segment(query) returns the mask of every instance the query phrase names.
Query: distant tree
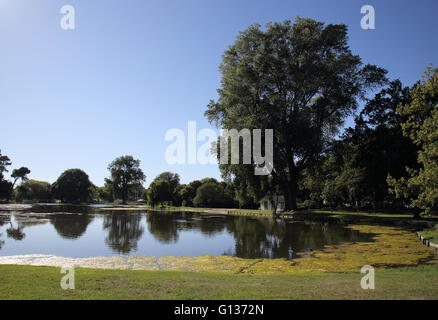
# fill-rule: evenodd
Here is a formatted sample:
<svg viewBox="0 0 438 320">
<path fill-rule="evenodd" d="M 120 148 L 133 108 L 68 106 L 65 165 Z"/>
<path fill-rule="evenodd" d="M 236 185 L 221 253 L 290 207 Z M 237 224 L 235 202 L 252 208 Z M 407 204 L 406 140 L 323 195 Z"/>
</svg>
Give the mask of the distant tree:
<svg viewBox="0 0 438 320">
<path fill-rule="evenodd" d="M 195 196 L 197 189 L 204 183 L 200 180 L 195 180 L 191 182 L 188 184 L 195 192 Z"/>
<path fill-rule="evenodd" d="M 113 194 L 111 189 L 106 186 L 102 186 L 104 187 L 99 187 L 97 188 L 98 196 L 101 202 L 102 201 L 109 202 L 113 202 L 114 200 Z"/>
<path fill-rule="evenodd" d="M 200 180 L 201 184 L 211 183 L 218 184 L 219 182 L 218 183 L 217 179 L 209 177 L 205 178 L 204 178 Z"/>
<path fill-rule="evenodd" d="M 14 169 L 11 176 L 15 181 L 11 182 L 5 179 L 4 173 L 9 171 L 6 168 L 12 164 L 8 156 L 1 155 L 1 149 L 0 152 L 0 199 L 5 199 L 10 200 L 12 196 L 14 187 L 17 181 L 20 179 L 23 181 L 27 181 L 27 176 L 30 172 L 29 168 L 23 167 L 18 169 Z"/>
<path fill-rule="evenodd" d="M 103 201 L 113 202 L 115 198 L 114 188 L 112 183 L 111 179 L 105 178 L 104 181 L 105 181 L 104 185 L 105 186 L 98 190 L 100 199 L 105 200 Z"/>
<path fill-rule="evenodd" d="M 13 188 L 18 180 L 21 179 L 21 181 L 26 181 L 28 180 L 27 175 L 30 174 L 31 171 L 26 167 L 21 167 L 21 168 L 13 170 L 11 176 L 14 180 L 12 184 L 12 188 Z"/>
<path fill-rule="evenodd" d="M 180 184 L 180 178 L 178 174 L 176 173 L 168 172 L 164 172 L 160 174 L 154 179 L 154 181 L 165 180 L 169 183 L 169 190 L 172 196 L 171 202 L 172 200 L 173 204 L 174 205 L 180 205 L 181 201 L 180 196 L 178 192 L 179 191 L 178 187 Z"/>
<path fill-rule="evenodd" d="M 340 205 L 358 206 L 371 205 L 375 208 L 398 205 L 393 196 L 389 193 L 386 178 L 388 174 L 398 178 L 406 176 L 405 167 L 415 166 L 418 147 L 414 145 L 410 139 L 403 136 L 402 125 L 405 117 L 397 111 L 398 105 L 411 102 L 409 87 L 403 87 L 399 80 L 395 80 L 375 95 L 372 99 L 368 100 L 363 109 L 355 119 L 355 126 L 346 130 L 339 140 L 334 140 L 329 143 L 326 150 L 317 161 L 303 171 L 300 186 L 306 197 L 306 207 L 327 205 L 333 207 Z"/>
<path fill-rule="evenodd" d="M 178 190 L 181 201 L 183 206 L 193 206 L 193 200 L 196 195 L 196 192 L 194 187 L 190 185 L 184 185 Z"/>
<path fill-rule="evenodd" d="M 273 153 L 275 157 L 270 179 L 260 176 L 254 178 L 254 168 L 257 164 L 246 165 L 238 164 L 220 165 L 221 172 L 247 181 L 258 189 L 262 183 L 268 182 L 272 190 L 279 187 L 285 198 L 285 210 L 297 210 L 298 182 L 302 171 L 311 165 L 325 152 L 327 145 L 342 127 L 345 119 L 357 109 L 359 100 L 364 98 L 368 89 L 382 85 L 386 80 L 386 71 L 373 65 L 363 65 L 358 55 L 353 55 L 348 46 L 347 26 L 342 24 L 336 25 L 329 25 L 310 19 L 297 18 L 294 24 L 290 22 L 268 24 L 264 31 L 257 24 L 240 33 L 234 44 L 225 51 L 220 69 L 222 77 L 218 100 L 209 102 L 205 114 L 210 121 L 225 129 L 274 129 Z"/>
<path fill-rule="evenodd" d="M 418 147 L 408 138 L 403 136 L 402 123 L 405 117 L 396 111 L 399 105 L 410 103 L 410 89 L 402 86 L 401 81 L 397 80 L 391 82 L 388 87 L 377 93 L 373 99 L 369 100 L 355 122 L 355 128 L 347 130 L 343 137 L 348 150 L 344 151 L 344 159 L 348 167 L 362 171 L 362 179 L 358 183 L 361 189 L 361 198 L 372 203 L 374 207 L 383 207 L 385 202 L 392 203 L 394 199 L 388 190 L 388 185 L 386 179 L 388 175 L 398 178 L 406 176 L 405 167 L 417 167 L 416 162 Z"/>
<path fill-rule="evenodd" d="M 264 196 L 263 191 L 261 186 L 254 183 L 249 182 L 248 179 L 243 179 L 241 175 L 237 175 L 232 179 L 232 183 L 234 187 L 234 197 L 236 200 L 239 208 L 243 208 L 254 209 L 258 207 L 258 200 Z M 256 179 L 259 181 L 261 179 Z"/>
<path fill-rule="evenodd" d="M 402 125 L 404 135 L 410 138 L 420 149 L 418 153 L 418 159 L 419 169 L 407 168 L 408 178 L 397 179 L 391 176 L 388 177 L 388 182 L 392 188 L 391 191 L 398 197 L 402 198 L 410 195 L 413 205 L 423 210 L 423 215 L 429 215 L 438 208 L 438 98 L 438 68 L 434 69 L 429 67 L 423 77 L 419 84 L 412 89 L 411 94 L 412 101 L 407 104 L 401 104 L 397 110 L 400 114 L 406 118 Z"/>
<path fill-rule="evenodd" d="M 55 198 L 59 199 L 64 202 L 88 202 L 91 198 L 91 191 L 92 184 L 89 179 L 88 175 L 83 171 L 79 169 L 70 169 L 63 172 L 57 180 L 52 186 L 52 191 Z"/>
<path fill-rule="evenodd" d="M 4 172 L 8 172 L 7 167 L 11 165 L 12 164 L 8 156 L 2 155 L 0 149 L 0 180 L 3 180 L 4 178 Z"/>
<path fill-rule="evenodd" d="M 8 201 L 11 197 L 12 183 L 8 181 L 4 178 L 4 173 L 8 171 L 7 167 L 11 165 L 12 164 L 8 156 L 2 155 L 0 149 L 0 200 L 3 199 L 8 199 Z"/>
<path fill-rule="evenodd" d="M 12 195 L 11 192 L 12 188 L 12 184 L 10 181 L 3 179 L 1 180 L 0 181 L 0 200 L 3 199 L 10 200 Z"/>
<path fill-rule="evenodd" d="M 176 173 L 168 172 L 164 172 L 160 174 L 153 180 L 156 181 L 160 180 L 164 180 L 168 181 L 170 189 L 172 194 L 175 189 L 180 183 L 180 178 L 178 174 Z"/>
<path fill-rule="evenodd" d="M 108 166 L 111 176 L 107 181 L 111 183 L 116 197 L 120 197 L 125 204 L 128 199 L 129 191 L 136 187 L 140 185 L 145 181 L 146 177 L 140 167 L 140 160 L 135 160 L 131 155 L 118 157 Z"/>
<path fill-rule="evenodd" d="M 172 200 L 172 194 L 170 190 L 170 186 L 168 181 L 163 179 L 159 180 L 154 180 L 150 185 L 148 191 L 148 196 L 149 204 L 153 207 L 157 206 L 159 204 L 164 205 L 164 203 L 169 202 Z"/>
<path fill-rule="evenodd" d="M 202 185 L 198 188 L 197 193 L 193 201 L 194 205 L 197 207 L 221 207 L 224 203 L 224 189 L 220 184 L 212 182 L 207 182 Z"/>
<path fill-rule="evenodd" d="M 51 191 L 51 187 L 50 183 L 42 181 L 32 180 L 28 180 L 21 184 L 16 188 L 17 192 L 16 199 L 17 201 L 21 201 L 25 199 L 29 200 L 40 201 L 48 201 L 52 199 Z"/>
<path fill-rule="evenodd" d="M 172 205 L 177 206 L 181 206 L 183 201 L 181 194 L 181 190 L 186 186 L 184 185 L 179 184 L 174 190 L 172 194 Z"/>
</svg>

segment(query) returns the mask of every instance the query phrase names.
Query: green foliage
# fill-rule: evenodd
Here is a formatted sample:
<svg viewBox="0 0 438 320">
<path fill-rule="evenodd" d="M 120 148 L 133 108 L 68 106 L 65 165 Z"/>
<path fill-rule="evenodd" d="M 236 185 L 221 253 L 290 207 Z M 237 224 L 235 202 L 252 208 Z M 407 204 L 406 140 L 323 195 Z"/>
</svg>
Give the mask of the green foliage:
<svg viewBox="0 0 438 320">
<path fill-rule="evenodd" d="M 409 197 L 411 198 L 413 205 L 423 210 L 423 215 L 430 215 L 438 206 L 438 100 L 438 69 L 433 69 L 429 67 L 419 84 L 414 87 L 411 92 L 411 103 L 400 105 L 398 109 L 399 113 L 406 118 L 402 125 L 404 135 L 410 138 L 420 149 L 418 152 L 418 159 L 419 169 L 407 168 L 409 178 L 396 180 L 392 176 L 388 177 L 388 183 L 392 186 L 391 191 L 398 197 L 404 198 Z"/>
<path fill-rule="evenodd" d="M 112 185 L 113 190 L 116 197 L 120 197 L 125 204 L 128 199 L 129 193 L 132 189 L 141 185 L 145 181 L 146 177 L 140 167 L 140 160 L 135 160 L 132 156 L 128 155 L 117 158 L 109 164 L 108 169 L 110 171 L 111 177 L 105 181 Z"/>
<path fill-rule="evenodd" d="M 233 200 L 229 194 L 225 193 L 224 187 L 221 184 L 212 182 L 206 182 L 200 186 L 197 190 L 197 192 L 193 202 L 196 207 L 211 207 L 213 208 L 218 207 L 229 207 L 233 205 Z"/>
<path fill-rule="evenodd" d="M 81 202 L 88 202 L 92 197 L 92 184 L 89 179 L 88 175 L 83 171 L 79 169 L 69 169 L 64 171 L 57 180 L 52 186 L 53 196 L 57 199 L 59 199 L 63 202 L 70 202 L 74 203 Z"/>
<path fill-rule="evenodd" d="M 102 201 L 109 202 L 113 202 L 114 200 L 113 189 L 112 184 L 105 179 L 105 185 L 102 187 L 97 187 L 98 198 Z"/>
<path fill-rule="evenodd" d="M 0 200 L 4 199 L 9 200 L 12 198 L 14 186 L 19 179 L 23 181 L 27 181 L 27 176 L 30 172 L 29 168 L 23 167 L 18 169 L 14 169 L 11 176 L 14 180 L 13 182 L 7 181 L 4 177 L 4 173 L 8 171 L 7 167 L 11 165 L 12 163 L 8 157 L 4 155 L 1 155 L 1 149 L 0 152 Z"/>
<path fill-rule="evenodd" d="M 169 200 L 173 202 L 173 205 L 179 206 L 182 202 L 179 192 L 181 188 L 179 188 L 180 182 L 180 178 L 178 174 L 176 173 L 168 172 L 164 172 L 160 174 L 154 179 L 154 181 L 165 180 L 168 182 L 169 186 L 169 191 L 171 195 L 171 200 Z"/>
<path fill-rule="evenodd" d="M 51 187 L 50 183 L 43 181 L 32 180 L 28 180 L 17 187 L 17 192 L 16 197 L 16 201 L 29 200 L 44 202 L 52 200 Z"/>
<path fill-rule="evenodd" d="M 0 152 L 0 180 L 3 180 L 4 176 L 4 172 L 8 172 L 7 167 L 11 165 L 12 163 L 9 158 L 10 157 L 1 154 L 1 149 Z"/>
<path fill-rule="evenodd" d="M 178 174 L 176 173 L 168 172 L 164 172 L 160 174 L 153 180 L 155 181 L 162 180 L 166 180 L 169 184 L 170 191 L 173 193 L 176 188 L 179 184 L 180 182 L 180 178 Z"/>
<path fill-rule="evenodd" d="M 163 179 L 159 180 L 154 180 L 150 185 L 148 191 L 148 198 L 149 204 L 153 207 L 157 206 L 159 204 L 164 205 L 164 203 L 172 201 L 172 197 L 171 188 L 169 182 L 166 180 Z"/>
<path fill-rule="evenodd" d="M 12 187 L 13 187 L 12 183 L 6 180 L 2 179 L 1 181 L 0 179 L 0 200 L 4 199 L 8 200 L 11 198 L 12 194 Z"/>
<path fill-rule="evenodd" d="M 303 171 L 300 187 L 305 197 L 310 200 L 305 205 L 316 207 L 327 205 L 333 208 L 340 206 L 360 207 L 371 205 L 375 208 L 389 205 L 397 205 L 393 196 L 388 190 L 387 175 L 403 179 L 406 175 L 405 166 L 415 166 L 417 148 L 410 139 L 403 136 L 402 125 L 404 118 L 397 110 L 397 106 L 402 103 L 407 103 L 411 101 L 409 88 L 403 87 L 400 81 L 396 80 L 376 94 L 373 99 L 368 100 L 360 114 L 355 118 L 355 127 L 347 129 L 340 140 L 330 142 L 323 156 L 315 163 Z"/>
<path fill-rule="evenodd" d="M 386 178 L 388 174 L 398 178 L 406 176 L 405 166 L 415 166 L 417 148 L 410 139 L 403 136 L 402 127 L 403 116 L 397 111 L 397 107 L 401 104 L 410 102 L 410 89 L 402 86 L 401 82 L 397 80 L 391 82 L 388 86 L 376 94 L 374 98 L 368 101 L 355 122 L 355 127 L 347 130 L 343 137 L 345 170 L 360 171 L 360 176 L 356 175 L 356 189 L 360 192 L 356 194 L 356 200 L 372 203 L 374 207 L 383 206 L 383 202 L 392 203 L 394 199 L 389 192 Z"/>
<path fill-rule="evenodd" d="M 297 185 L 301 172 L 319 158 L 326 148 L 328 143 L 341 127 L 345 118 L 357 108 L 359 99 L 363 98 L 367 89 L 384 83 L 386 71 L 371 65 L 362 65 L 360 57 L 351 53 L 347 43 L 347 28 L 344 24 L 326 26 L 321 22 L 310 19 L 297 18 L 294 24 L 290 22 L 268 24 L 263 31 L 257 23 L 240 33 L 236 41 L 224 54 L 220 69 L 222 77 L 218 100 L 210 102 L 205 113 L 210 122 L 214 122 L 226 129 L 274 129 L 274 168 L 270 179 L 260 176 L 254 177 L 254 165 L 220 165 L 221 170 L 224 176 L 238 177 L 241 185 L 245 183 L 253 187 L 252 193 L 256 193 L 264 187 L 271 191 L 278 186 L 286 199 L 286 209 L 296 209 Z"/>
<path fill-rule="evenodd" d="M 13 170 L 11 176 L 14 180 L 13 185 L 13 187 L 20 178 L 23 182 L 24 181 L 28 180 L 27 175 L 30 174 L 31 171 L 26 167 L 21 167 L 21 168 Z"/>
<path fill-rule="evenodd" d="M 181 200 L 182 206 L 193 206 L 193 200 L 196 195 L 196 192 L 194 187 L 190 185 L 182 185 L 180 189 L 178 190 L 179 196 Z"/>
</svg>

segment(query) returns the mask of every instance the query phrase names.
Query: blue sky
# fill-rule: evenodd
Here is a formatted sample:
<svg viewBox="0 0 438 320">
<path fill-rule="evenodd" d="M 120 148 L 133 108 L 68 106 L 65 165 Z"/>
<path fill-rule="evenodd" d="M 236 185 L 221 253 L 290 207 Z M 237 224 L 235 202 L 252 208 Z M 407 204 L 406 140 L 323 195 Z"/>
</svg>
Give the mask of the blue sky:
<svg viewBox="0 0 438 320">
<path fill-rule="evenodd" d="M 179 172 L 183 183 L 208 176 L 220 178 L 217 165 L 168 165 L 164 159 L 165 149 L 170 144 L 163 139 L 167 129 L 178 128 L 186 131 L 188 120 L 196 120 L 198 129 L 211 127 L 203 115 L 209 100 L 217 97 L 216 90 L 220 84 L 219 66 L 222 53 L 233 43 L 238 32 L 257 22 L 263 25 L 270 21 L 294 20 L 296 16 L 309 17 L 328 23 L 344 23 L 349 26 L 349 43 L 353 52 L 360 55 L 365 63 L 371 63 L 388 69 L 390 79 L 400 78 L 405 85 L 411 85 L 419 78 L 430 63 L 438 66 L 437 18 L 438 4 L 436 0 L 399 1 L 311 0 L 266 1 L 242 0 L 203 1 L 175 0 L 169 1 L 114 0 L 0 0 L 0 40 L 2 47 L 0 58 L 0 148 L 13 162 L 12 168 L 27 166 L 32 170 L 30 178 L 52 182 L 67 168 L 80 168 L 85 170 L 96 185 L 103 185 L 104 178 L 108 176 L 107 165 L 117 156 L 129 154 L 141 160 L 142 169 L 147 176 L 146 186 L 162 171 Z M 76 13 L 76 30 L 64 30 L 60 27 L 61 7 L 68 4 L 74 6 Z M 360 7 L 366 4 L 374 5 L 376 15 L 376 30 L 362 30 Z"/>
</svg>

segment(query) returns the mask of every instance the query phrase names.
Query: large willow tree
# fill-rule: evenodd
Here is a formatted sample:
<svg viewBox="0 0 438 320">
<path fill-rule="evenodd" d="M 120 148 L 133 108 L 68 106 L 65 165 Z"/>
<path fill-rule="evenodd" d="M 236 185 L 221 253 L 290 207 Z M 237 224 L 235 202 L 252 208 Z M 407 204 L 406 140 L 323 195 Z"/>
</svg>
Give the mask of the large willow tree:
<svg viewBox="0 0 438 320">
<path fill-rule="evenodd" d="M 343 124 L 344 119 L 357 108 L 359 99 L 363 99 L 368 89 L 382 85 L 386 80 L 386 71 L 373 65 L 363 65 L 360 57 L 351 53 L 347 43 L 347 27 L 343 24 L 329 25 L 310 19 L 297 18 L 294 24 L 290 22 L 268 24 L 264 30 L 257 24 L 250 26 L 247 30 L 240 32 L 234 44 L 225 51 L 220 69 L 222 78 L 217 101 L 211 101 L 205 114 L 210 121 L 225 129 L 274 129 L 274 168 L 268 179 L 254 176 L 254 171 L 251 165 L 220 165 L 223 175 L 230 175 L 260 191 L 261 180 L 269 181 L 270 188 L 278 189 L 285 197 L 287 210 L 296 210 L 297 184 L 301 172 L 319 157 L 326 149 L 328 143 Z"/>
</svg>

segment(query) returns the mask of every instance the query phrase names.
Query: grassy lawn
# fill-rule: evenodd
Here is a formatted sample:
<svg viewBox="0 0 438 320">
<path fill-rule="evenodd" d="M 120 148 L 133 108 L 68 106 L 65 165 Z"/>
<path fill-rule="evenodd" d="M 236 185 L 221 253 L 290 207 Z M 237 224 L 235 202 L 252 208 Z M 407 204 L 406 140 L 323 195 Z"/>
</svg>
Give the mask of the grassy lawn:
<svg viewBox="0 0 438 320">
<path fill-rule="evenodd" d="M 268 215 L 268 216 L 272 215 L 272 211 L 270 210 L 247 209 L 229 208 L 213 208 L 191 207 L 186 207 L 166 206 L 162 207 L 162 208 L 158 206 L 156 209 L 158 210 L 162 209 L 168 211 L 181 211 L 202 212 L 206 212 L 212 210 L 222 210 L 229 213 L 234 214 L 249 214 Z"/>
<path fill-rule="evenodd" d="M 418 233 L 427 239 L 428 240 L 434 243 L 438 243 L 438 224 L 436 224 L 434 228 L 425 230 Z"/>
<path fill-rule="evenodd" d="M 388 213 L 382 213 L 376 212 L 376 213 L 357 211 L 348 211 L 334 210 L 336 211 L 325 209 L 312 209 L 308 212 L 336 215 L 350 215 L 361 216 L 370 217 L 391 218 L 413 218 L 413 214 L 407 213 L 394 214 Z"/>
<path fill-rule="evenodd" d="M 438 299 L 438 265 L 427 265 L 405 268 L 377 270 L 375 276 L 375 290 L 364 290 L 360 288 L 360 280 L 363 275 L 359 273 L 318 273 L 314 272 L 302 274 L 274 275 L 256 275 L 189 272 L 110 270 L 75 268 L 76 290 L 61 290 L 60 285 L 61 274 L 60 268 L 27 266 L 3 265 L 0 269 L 0 299 Z"/>
<path fill-rule="evenodd" d="M 272 210 L 268 210 L 250 209 L 230 209 L 228 210 L 232 213 L 239 214 L 259 214 L 272 216 Z"/>
</svg>

